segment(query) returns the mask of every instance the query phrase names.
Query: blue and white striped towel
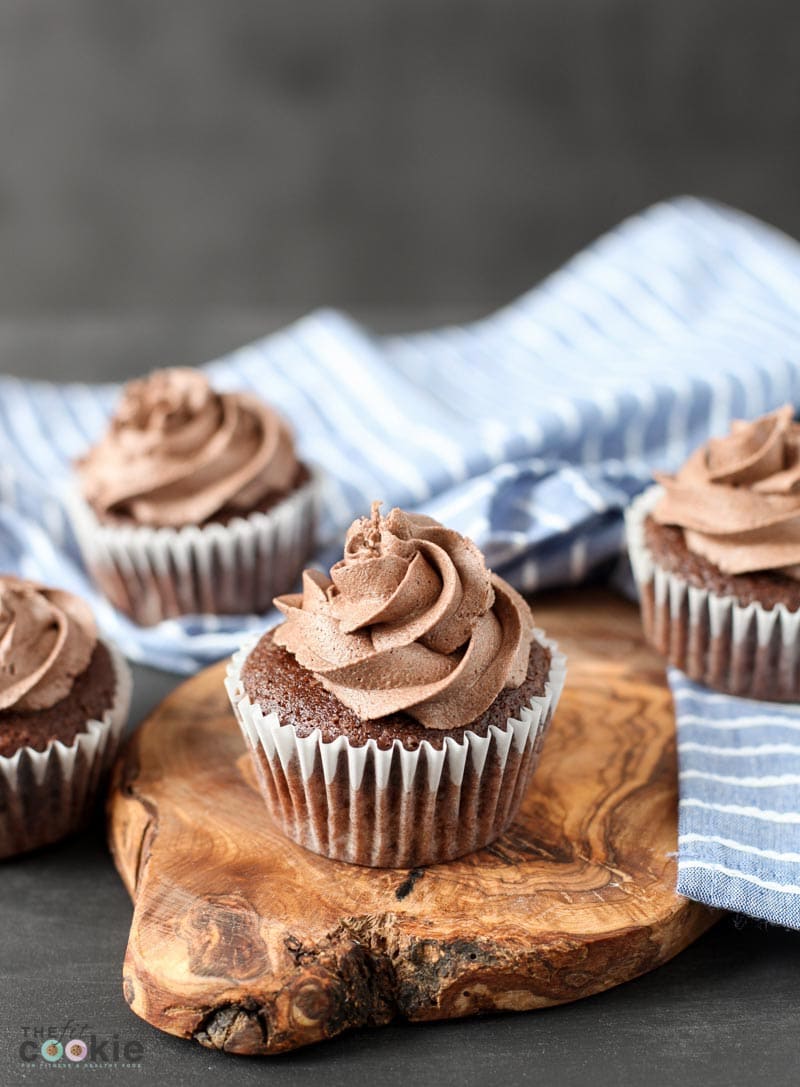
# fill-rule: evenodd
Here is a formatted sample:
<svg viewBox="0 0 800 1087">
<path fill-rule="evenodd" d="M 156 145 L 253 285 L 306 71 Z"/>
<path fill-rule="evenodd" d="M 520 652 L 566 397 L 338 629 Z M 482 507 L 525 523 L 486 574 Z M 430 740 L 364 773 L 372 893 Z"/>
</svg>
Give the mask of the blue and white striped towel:
<svg viewBox="0 0 800 1087">
<path fill-rule="evenodd" d="M 520 300 L 473 325 L 378 339 L 337 312 L 322 311 L 206 367 L 217 387 L 255 389 L 293 420 L 302 456 L 328 470 L 322 526 L 323 542 L 333 544 L 353 517 L 366 512 L 372 499 L 423 510 L 471 536 L 486 553 L 491 566 L 523 590 L 574 582 L 617 557 L 622 547 L 622 509 L 649 482 L 652 467 L 674 468 L 709 434 L 725 432 L 732 417 L 758 415 L 785 402 L 800 403 L 800 250 L 796 243 L 740 213 L 686 197 L 657 206 L 617 227 Z M 265 617 L 192 617 L 140 630 L 95 594 L 82 571 L 61 500 L 72 459 L 98 437 L 119 392 L 116 386 L 55 385 L 0 377 L 0 567 L 71 588 L 93 601 L 101 627 L 132 659 L 186 672 L 232 651 L 246 630 L 263 628 Z M 765 853 L 743 851 L 688 835 L 705 834 L 707 807 L 682 806 L 681 877 L 718 883 L 728 869 L 747 871 L 777 904 L 770 917 L 800 926 L 797 891 L 775 891 L 770 851 L 792 854 L 785 839 Z M 797 790 L 753 786 L 719 781 L 739 808 L 800 810 Z M 712 891 L 711 899 L 746 912 L 752 900 L 740 895 Z M 693 775 L 682 779 L 684 800 L 692 800 L 701 779 Z M 760 774 L 780 772 L 778 757 L 762 761 Z M 759 839 L 740 828 L 730 839 L 749 845 Z M 724 712 L 735 717 L 741 712 L 735 700 L 724 700 Z M 790 833 L 796 824 L 785 818 L 774 825 Z M 703 769 L 717 766 L 713 749 Z"/>
<path fill-rule="evenodd" d="M 678 715 L 679 784 L 680 788 L 678 890 L 689 898 L 794 928 L 800 928 L 800 706 L 736 699 L 715 693 L 689 681 L 682 673 L 670 668 L 669 676 Z"/>
</svg>

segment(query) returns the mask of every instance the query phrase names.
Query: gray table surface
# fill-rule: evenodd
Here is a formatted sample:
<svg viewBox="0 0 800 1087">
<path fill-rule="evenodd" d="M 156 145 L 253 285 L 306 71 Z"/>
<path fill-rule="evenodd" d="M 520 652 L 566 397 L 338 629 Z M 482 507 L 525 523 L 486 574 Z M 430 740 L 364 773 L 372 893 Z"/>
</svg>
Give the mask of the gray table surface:
<svg viewBox="0 0 800 1087">
<path fill-rule="evenodd" d="M 568 1085 L 734 1085 L 758 1082 L 777 1087 L 797 1083 L 800 940 L 797 934 L 753 922 L 727 918 L 669 964 L 642 978 L 582 1002 L 538 1012 L 426 1025 L 395 1024 L 377 1030 L 362 1030 L 286 1056 L 262 1060 L 230 1057 L 158 1032 L 132 1014 L 121 995 L 121 968 L 132 909 L 104 845 L 101 817 L 90 830 L 63 843 L 0 866 L 0 1085 L 52 1083 L 59 1073 L 94 1077 L 93 1082 L 119 1084 L 302 1084 L 321 1076 L 328 1087 L 378 1082 L 382 1085 L 524 1083 Z M 0 370 L 30 375 L 109 379 L 171 362 L 196 363 L 280 323 L 285 315 L 227 313 L 213 316 L 93 318 L 0 322 Z M 134 1068 L 111 1064 L 100 1068 L 23 1062 L 19 1055 L 26 1031 L 59 1032 L 69 1021 L 80 1031 L 142 1043 L 142 1058 Z M 131 728 L 176 684 L 178 677 L 136 666 Z M 411 325 L 403 316 L 378 323 Z M 429 323 L 439 315 L 424 314 L 417 323 Z"/>
</svg>

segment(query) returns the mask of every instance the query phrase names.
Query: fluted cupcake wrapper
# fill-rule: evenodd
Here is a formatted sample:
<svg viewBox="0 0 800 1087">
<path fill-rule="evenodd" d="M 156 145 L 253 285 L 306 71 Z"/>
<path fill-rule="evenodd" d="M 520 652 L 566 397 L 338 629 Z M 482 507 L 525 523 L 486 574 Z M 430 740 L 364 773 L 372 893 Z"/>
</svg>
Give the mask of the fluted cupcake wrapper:
<svg viewBox="0 0 800 1087">
<path fill-rule="evenodd" d="M 460 743 L 446 736 L 440 749 L 423 740 L 416 750 L 407 750 L 397 738 L 388 749 L 380 749 L 373 739 L 358 747 L 342 736 L 326 744 L 318 728 L 304 738 L 272 712 L 266 715 L 246 697 L 240 671 L 257 638 L 250 639 L 230 661 L 225 686 L 253 759 L 266 805 L 287 836 L 313 852 L 346 862 L 375 867 L 413 867 L 446 861 L 483 847 L 500 835 L 513 820 L 535 767 L 545 732 L 564 685 L 566 661 L 555 643 L 536 630 L 537 640 L 551 650 L 552 658 L 544 696 L 533 698 L 503 729 L 492 725 L 484 738 L 467 731 Z"/>
<path fill-rule="evenodd" d="M 267 512 L 258 512 L 223 523 L 179 528 L 111 525 L 101 522 L 76 490 L 71 493 L 69 503 L 72 523 L 85 563 L 97 585 L 115 606 L 145 627 L 182 614 L 237 614 L 266 612 L 272 605 L 273 597 L 292 588 L 313 548 L 321 482 L 321 474 L 312 470 L 310 479 Z"/>
<path fill-rule="evenodd" d="M 730 596 L 719 596 L 663 568 L 645 543 L 644 523 L 663 493 L 663 488 L 653 485 L 631 504 L 626 514 L 627 539 L 633 572 L 639 589 L 643 624 L 647 639 L 669 662 L 694 680 L 724 693 L 770 701 L 796 701 L 800 699 L 800 612 L 792 612 L 782 604 L 768 609 L 755 602 L 745 605 Z"/>
<path fill-rule="evenodd" d="M 90 720 L 69 746 L 58 740 L 51 741 L 43 752 L 25 746 L 9 757 L 0 757 L 0 859 L 26 852 L 55 841 L 81 828 L 90 816 L 101 783 L 117 752 L 129 711 L 132 685 L 128 664 L 113 644 L 104 642 L 110 653 L 116 684 L 113 703 L 100 720 Z"/>
</svg>

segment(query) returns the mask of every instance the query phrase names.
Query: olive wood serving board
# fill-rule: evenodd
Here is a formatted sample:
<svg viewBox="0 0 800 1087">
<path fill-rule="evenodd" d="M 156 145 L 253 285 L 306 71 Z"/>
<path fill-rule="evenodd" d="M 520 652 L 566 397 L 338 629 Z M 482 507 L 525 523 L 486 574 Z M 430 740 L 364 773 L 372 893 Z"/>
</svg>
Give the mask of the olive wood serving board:
<svg viewBox="0 0 800 1087">
<path fill-rule="evenodd" d="M 673 957 L 712 924 L 717 914 L 676 894 L 676 764 L 673 711 L 661 661 L 643 643 L 637 609 L 601 590 L 551 595 L 533 603 L 536 622 L 559 641 L 568 656 L 567 686 L 545 742 L 542 758 L 515 825 L 492 846 L 449 864 L 408 871 L 359 868 L 316 856 L 289 842 L 271 823 L 251 775 L 249 759 L 222 686 L 225 663 L 207 669 L 176 689 L 138 729 L 117 763 L 109 801 L 109 839 L 116 865 L 135 903 L 124 969 L 124 995 L 135 1013 L 164 1031 L 234 1053 L 273 1054 L 311 1043 L 356 1026 L 384 1024 L 398 1015 L 417 1022 L 500 1010 L 527 1010 L 579 999 L 638 976 Z"/>
</svg>

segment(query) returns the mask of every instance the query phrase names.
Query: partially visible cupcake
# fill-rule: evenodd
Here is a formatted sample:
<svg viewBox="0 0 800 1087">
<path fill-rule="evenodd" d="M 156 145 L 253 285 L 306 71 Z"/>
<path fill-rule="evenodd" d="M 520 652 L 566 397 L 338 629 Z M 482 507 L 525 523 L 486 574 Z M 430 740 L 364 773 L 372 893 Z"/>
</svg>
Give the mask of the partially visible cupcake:
<svg viewBox="0 0 800 1087">
<path fill-rule="evenodd" d="M 73 594 L 11 576 L 0 576 L 0 859 L 48 844 L 80 828 L 89 817 L 102 779 L 116 753 L 129 709 L 131 685 L 128 667 L 116 649 L 99 639 L 89 605 Z"/>
<path fill-rule="evenodd" d="M 659 485 L 646 490 L 632 505 L 627 514 L 628 541 L 634 573 L 639 586 L 645 632 L 653 645 L 691 678 L 723 692 L 765 700 L 797 702 L 800 696 L 800 425 L 794 422 L 793 409 L 789 406 L 751 422 L 734 422 L 729 436 L 711 440 L 696 451 L 675 475 L 656 474 Z"/>
<path fill-rule="evenodd" d="M 380 867 L 407 867 L 446 861 L 490 843 L 511 823 L 525 793 L 564 680 L 565 662 L 554 643 L 535 630 L 528 605 L 509 585 L 488 570 L 475 544 L 430 518 L 393 509 L 384 519 L 375 503 L 371 518 L 358 519 L 347 533 L 344 555 L 327 576 L 315 570 L 305 572 L 302 593 L 276 599 L 285 622 L 244 646 L 231 663 L 225 685 L 251 752 L 267 806 L 286 834 L 310 850 L 347 862 Z"/>
<path fill-rule="evenodd" d="M 76 465 L 80 492 L 73 497 L 73 523 L 87 568 L 112 603 L 143 626 L 182 614 L 262 612 L 268 608 L 274 595 L 292 586 L 313 548 L 318 486 L 314 474 L 298 460 L 288 424 L 260 398 L 243 392 L 216 392 L 202 373 L 175 367 L 127 384 L 104 437 Z"/>
</svg>

